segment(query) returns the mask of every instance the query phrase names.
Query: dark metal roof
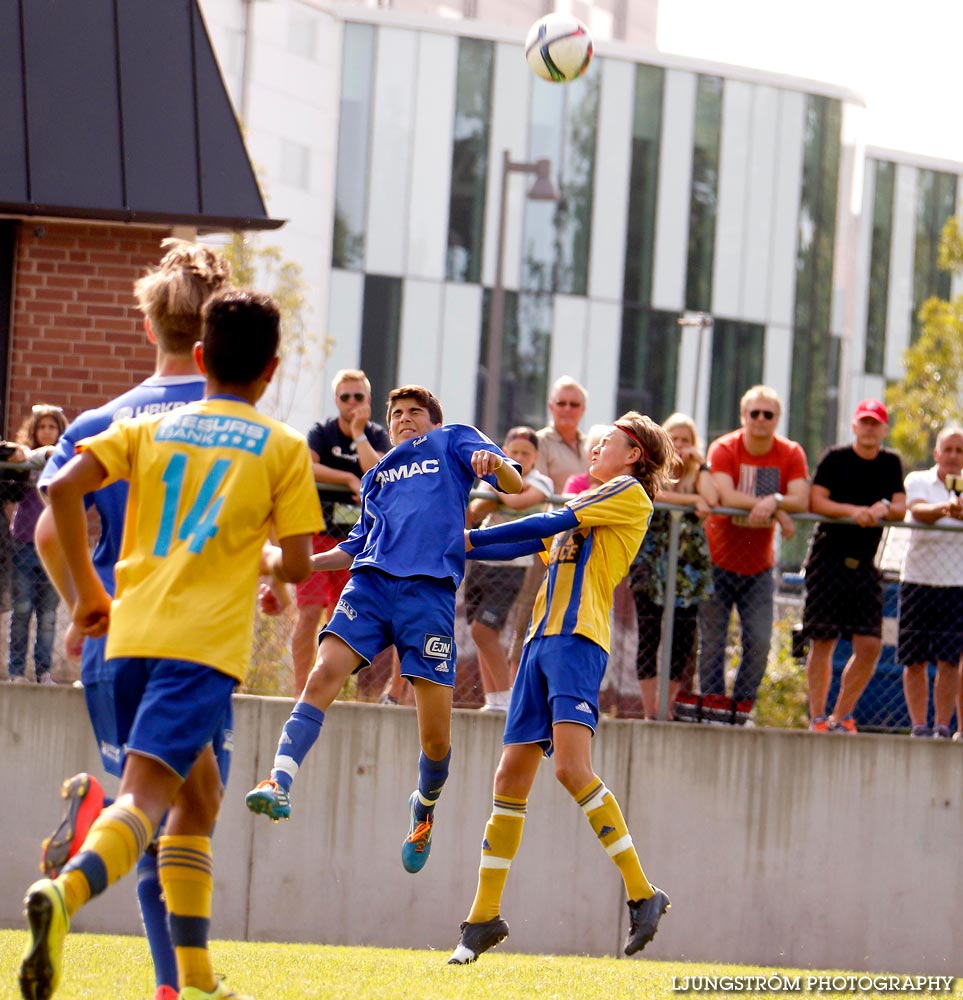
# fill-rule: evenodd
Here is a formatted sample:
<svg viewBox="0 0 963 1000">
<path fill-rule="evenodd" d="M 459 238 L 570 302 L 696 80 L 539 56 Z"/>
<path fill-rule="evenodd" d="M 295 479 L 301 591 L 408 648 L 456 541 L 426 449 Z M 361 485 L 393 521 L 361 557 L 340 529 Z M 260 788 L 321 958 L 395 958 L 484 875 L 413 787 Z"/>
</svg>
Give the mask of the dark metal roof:
<svg viewBox="0 0 963 1000">
<path fill-rule="evenodd" d="M 0 213 L 135 222 L 191 225 L 204 229 L 272 229 L 284 224 L 268 217 L 196 0 L 0 0 Z"/>
</svg>

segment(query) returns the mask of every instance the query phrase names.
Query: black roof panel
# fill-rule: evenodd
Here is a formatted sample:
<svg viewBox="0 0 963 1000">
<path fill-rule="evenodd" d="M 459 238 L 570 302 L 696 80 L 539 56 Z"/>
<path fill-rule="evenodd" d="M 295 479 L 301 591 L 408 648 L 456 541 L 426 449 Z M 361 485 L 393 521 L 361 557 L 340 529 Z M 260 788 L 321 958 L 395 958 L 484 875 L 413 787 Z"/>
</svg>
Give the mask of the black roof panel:
<svg viewBox="0 0 963 1000">
<path fill-rule="evenodd" d="M 0 0 L 0 187 L 0 213 L 191 224 L 203 228 L 275 228 L 282 223 L 269 219 L 196 0 Z"/>
</svg>

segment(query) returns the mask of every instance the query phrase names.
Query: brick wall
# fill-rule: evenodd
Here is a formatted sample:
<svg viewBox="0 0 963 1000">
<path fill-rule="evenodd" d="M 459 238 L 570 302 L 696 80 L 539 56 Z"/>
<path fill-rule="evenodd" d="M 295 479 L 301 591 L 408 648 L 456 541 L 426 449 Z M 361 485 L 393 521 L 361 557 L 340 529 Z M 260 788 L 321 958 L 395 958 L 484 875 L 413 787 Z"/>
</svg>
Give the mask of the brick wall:
<svg viewBox="0 0 963 1000">
<path fill-rule="evenodd" d="M 159 243 L 171 233 L 168 228 L 59 222 L 26 222 L 21 225 L 18 240 L 13 315 L 6 436 L 13 436 L 34 402 L 45 402 L 62 406 L 70 421 L 80 412 L 116 395 L 153 373 L 155 354 L 146 337 L 132 293 L 133 281 L 160 258 Z"/>
</svg>

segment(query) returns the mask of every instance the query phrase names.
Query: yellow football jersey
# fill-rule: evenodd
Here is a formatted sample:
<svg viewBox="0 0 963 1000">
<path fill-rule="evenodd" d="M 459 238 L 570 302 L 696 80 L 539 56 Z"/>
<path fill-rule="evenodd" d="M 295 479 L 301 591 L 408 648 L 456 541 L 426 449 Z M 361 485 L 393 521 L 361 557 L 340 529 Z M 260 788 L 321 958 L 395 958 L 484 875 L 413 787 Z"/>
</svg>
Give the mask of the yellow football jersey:
<svg viewBox="0 0 963 1000">
<path fill-rule="evenodd" d="M 77 445 L 80 450 L 89 450 L 107 471 L 108 481 L 129 480 L 130 486 L 106 651 L 107 657 L 175 658 L 202 663 L 242 680 L 250 661 L 260 551 L 272 526 L 277 539 L 321 531 L 323 524 L 306 439 L 285 424 L 258 413 L 254 407 L 238 399 L 215 396 L 162 415 L 114 423 L 108 430 Z"/>
<path fill-rule="evenodd" d="M 567 502 L 578 519 L 578 527 L 544 540 L 548 569 L 536 598 L 528 639 L 544 636 L 577 634 L 586 637 L 609 651 L 611 640 L 610 614 L 613 590 L 625 576 L 646 532 L 653 509 L 653 503 L 637 480 L 629 476 L 620 476 Z"/>
</svg>

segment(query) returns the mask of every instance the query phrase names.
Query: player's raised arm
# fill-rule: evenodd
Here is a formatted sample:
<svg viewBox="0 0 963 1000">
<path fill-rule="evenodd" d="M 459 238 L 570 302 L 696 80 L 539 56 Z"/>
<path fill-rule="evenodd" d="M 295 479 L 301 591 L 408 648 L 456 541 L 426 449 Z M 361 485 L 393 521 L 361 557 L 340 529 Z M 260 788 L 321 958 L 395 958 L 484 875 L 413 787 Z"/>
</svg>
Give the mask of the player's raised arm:
<svg viewBox="0 0 963 1000">
<path fill-rule="evenodd" d="M 519 493 L 522 488 L 522 478 L 515 466 L 501 455 L 487 450 L 474 451 L 471 460 L 472 469 L 479 478 L 494 474 L 498 486 L 503 492 L 512 494 Z"/>
</svg>

